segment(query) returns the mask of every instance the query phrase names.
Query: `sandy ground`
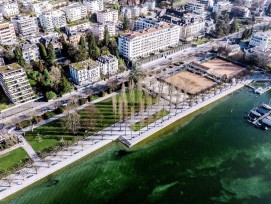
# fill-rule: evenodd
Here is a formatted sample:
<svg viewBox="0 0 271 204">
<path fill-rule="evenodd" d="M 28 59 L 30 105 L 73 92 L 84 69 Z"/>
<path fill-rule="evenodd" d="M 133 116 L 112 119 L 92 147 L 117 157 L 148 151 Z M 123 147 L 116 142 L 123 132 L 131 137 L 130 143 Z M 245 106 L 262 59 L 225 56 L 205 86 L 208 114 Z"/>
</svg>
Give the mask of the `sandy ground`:
<svg viewBox="0 0 271 204">
<path fill-rule="evenodd" d="M 244 71 L 244 68 L 240 66 L 224 60 L 218 58 L 214 58 L 214 59 L 208 61 L 201 64 L 203 65 L 210 68 L 208 71 L 209 73 L 221 76 L 226 75 L 227 75 L 227 78 L 231 78 L 237 75 L 243 71 Z"/>
<path fill-rule="evenodd" d="M 213 81 L 199 75 L 192 73 L 188 71 L 182 71 L 180 73 L 167 78 L 164 80 L 179 88 L 191 94 L 196 94 L 202 91 L 215 85 L 216 83 Z"/>
</svg>

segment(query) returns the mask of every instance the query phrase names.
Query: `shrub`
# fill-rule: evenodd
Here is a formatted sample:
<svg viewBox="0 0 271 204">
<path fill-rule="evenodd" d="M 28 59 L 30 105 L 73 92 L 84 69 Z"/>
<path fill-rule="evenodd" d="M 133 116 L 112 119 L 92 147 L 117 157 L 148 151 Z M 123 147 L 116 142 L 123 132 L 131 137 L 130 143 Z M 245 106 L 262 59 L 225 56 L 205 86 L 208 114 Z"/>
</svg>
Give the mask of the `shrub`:
<svg viewBox="0 0 271 204">
<path fill-rule="evenodd" d="M 43 117 L 45 120 L 50 118 L 54 116 L 55 114 L 52 112 L 47 112 L 43 114 Z"/>
<path fill-rule="evenodd" d="M 56 98 L 57 95 L 55 95 L 57 94 L 52 91 L 49 91 L 45 93 L 46 98 L 49 100 Z"/>
<path fill-rule="evenodd" d="M 62 114 L 64 111 L 64 109 L 60 107 L 57 108 L 57 110 L 56 108 L 54 112 L 57 114 Z"/>
<path fill-rule="evenodd" d="M 92 95 L 89 95 L 87 98 L 90 103 L 92 100 Z"/>
<path fill-rule="evenodd" d="M 79 101 L 79 105 L 82 105 L 86 103 L 87 101 L 88 100 L 84 98 L 80 98 Z"/>
</svg>

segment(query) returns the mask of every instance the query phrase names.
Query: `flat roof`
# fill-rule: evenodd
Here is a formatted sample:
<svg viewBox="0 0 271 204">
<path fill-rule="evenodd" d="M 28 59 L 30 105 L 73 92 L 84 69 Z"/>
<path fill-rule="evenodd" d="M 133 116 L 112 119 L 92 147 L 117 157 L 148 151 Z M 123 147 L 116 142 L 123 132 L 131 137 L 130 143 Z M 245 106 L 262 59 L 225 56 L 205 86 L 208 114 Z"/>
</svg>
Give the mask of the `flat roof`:
<svg viewBox="0 0 271 204">
<path fill-rule="evenodd" d="M 126 33 L 122 34 L 122 36 L 132 39 L 139 36 L 154 32 L 161 30 L 165 30 L 166 29 L 175 27 L 175 25 L 168 23 L 164 23 L 161 25 L 157 26 L 142 30 L 136 31 L 134 31 L 130 33 Z"/>
<path fill-rule="evenodd" d="M 0 67 L 0 73 L 6 73 L 14 71 L 23 68 L 18 64 L 16 63 L 12 63 L 12 64 L 1 66 Z"/>
<path fill-rule="evenodd" d="M 95 66 L 96 65 L 96 61 L 92 60 L 93 59 L 90 59 L 76 63 L 69 64 L 71 65 L 69 66 L 79 71 L 89 67 Z"/>
</svg>

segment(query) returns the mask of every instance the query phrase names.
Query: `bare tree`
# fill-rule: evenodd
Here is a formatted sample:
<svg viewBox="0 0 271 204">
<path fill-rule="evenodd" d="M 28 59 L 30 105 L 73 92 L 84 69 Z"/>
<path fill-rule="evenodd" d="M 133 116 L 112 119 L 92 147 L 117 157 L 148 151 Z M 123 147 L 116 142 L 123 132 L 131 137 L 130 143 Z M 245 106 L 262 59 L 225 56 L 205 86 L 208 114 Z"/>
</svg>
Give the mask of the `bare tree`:
<svg viewBox="0 0 271 204">
<path fill-rule="evenodd" d="M 113 95 L 112 98 L 112 105 L 113 109 L 114 121 L 114 128 L 115 126 L 117 114 L 117 104 L 116 95 Z"/>
<path fill-rule="evenodd" d="M 68 113 L 68 115 L 67 116 L 62 118 L 62 123 L 65 128 L 70 131 L 74 134 L 77 132 L 80 127 L 80 115 L 76 112 L 72 112 L 74 113 Z"/>
<path fill-rule="evenodd" d="M 119 105 L 118 109 L 119 117 L 120 129 L 121 131 L 121 125 L 123 118 L 123 101 L 121 96 L 119 99 L 118 105 Z"/>
<path fill-rule="evenodd" d="M 50 168 L 52 161 L 52 160 L 48 158 L 44 160 L 45 162 L 48 166 L 48 168 Z"/>
<path fill-rule="evenodd" d="M 84 122 L 84 125 L 86 125 L 86 128 L 90 130 L 94 130 L 95 127 L 98 119 L 99 119 L 100 113 L 100 111 L 94 106 L 96 105 L 91 105 L 87 107 L 88 117 Z"/>
<path fill-rule="evenodd" d="M 134 127 L 134 117 L 135 111 L 134 106 L 135 105 L 131 106 L 130 115 L 130 122 L 131 136 L 131 140 L 132 138 L 132 134 Z"/>
</svg>

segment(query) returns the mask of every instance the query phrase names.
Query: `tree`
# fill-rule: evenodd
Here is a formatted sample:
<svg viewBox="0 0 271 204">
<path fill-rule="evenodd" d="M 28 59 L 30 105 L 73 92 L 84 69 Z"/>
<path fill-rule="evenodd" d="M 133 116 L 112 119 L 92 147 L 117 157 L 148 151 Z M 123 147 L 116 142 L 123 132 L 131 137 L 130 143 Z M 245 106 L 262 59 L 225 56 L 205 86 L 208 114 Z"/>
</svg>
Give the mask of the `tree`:
<svg viewBox="0 0 271 204">
<path fill-rule="evenodd" d="M 86 125 L 88 129 L 93 130 L 94 130 L 95 127 L 100 116 L 100 111 L 93 105 L 91 105 L 87 107 L 88 117 L 86 121 L 85 119 L 85 125 Z"/>
<path fill-rule="evenodd" d="M 63 96 L 63 94 L 71 92 L 73 89 L 72 85 L 71 84 L 67 79 L 66 77 L 62 77 L 60 84 L 60 90 L 61 90 L 60 92 Z"/>
<path fill-rule="evenodd" d="M 90 32 L 87 38 L 88 40 L 88 44 L 89 56 L 92 57 L 95 49 L 97 45 L 96 44 L 95 38 L 93 33 L 91 32 Z"/>
<path fill-rule="evenodd" d="M 74 113 L 67 113 L 69 114 L 65 117 L 60 120 L 62 120 L 62 124 L 66 129 L 70 131 L 74 134 L 79 130 L 80 126 L 80 115 L 76 112 L 72 112 Z"/>
<path fill-rule="evenodd" d="M 52 91 L 49 91 L 45 93 L 46 98 L 49 100 L 56 98 L 57 95 Z"/>
<path fill-rule="evenodd" d="M 109 50 L 105 49 L 107 50 L 103 50 L 101 54 L 103 55 L 107 55 L 110 54 Z"/>
<path fill-rule="evenodd" d="M 41 58 L 41 59 L 46 60 L 47 58 L 47 52 L 45 47 L 43 43 L 38 43 L 39 50 Z"/>
<path fill-rule="evenodd" d="M 93 54 L 92 58 L 93 56 L 93 60 L 94 58 L 95 60 L 99 58 L 101 54 L 100 51 L 100 50 L 97 45 L 94 50 Z"/>
<path fill-rule="evenodd" d="M 108 46 L 109 45 L 110 37 L 109 33 L 108 28 L 109 27 L 105 26 L 104 35 L 103 44 L 104 46 Z"/>
<path fill-rule="evenodd" d="M 134 81 L 136 82 L 144 76 L 144 72 L 141 66 L 142 65 L 140 65 L 136 62 L 135 64 L 134 62 L 131 68 L 131 70 L 129 74 L 129 79 Z"/>
<path fill-rule="evenodd" d="M 239 31 L 239 26 L 238 22 L 236 18 L 235 17 L 231 25 L 230 26 L 230 33 L 234 33 L 238 31 Z"/>
<path fill-rule="evenodd" d="M 269 25 L 264 25 L 263 30 L 263 32 L 265 32 L 269 30 L 270 29 Z"/>
<path fill-rule="evenodd" d="M 125 15 L 123 22 L 123 30 L 128 30 L 129 28 L 129 17 L 128 19 Z"/>
<path fill-rule="evenodd" d="M 53 63 L 56 59 L 55 49 L 54 48 L 52 43 L 51 42 L 48 44 L 47 51 L 47 63 L 50 65 L 54 64 Z"/>
<path fill-rule="evenodd" d="M 43 86 L 47 87 L 51 87 L 52 85 L 51 77 L 47 69 L 45 69 L 43 73 L 42 84 Z"/>
<path fill-rule="evenodd" d="M 25 61 L 23 57 L 22 50 L 17 46 L 16 45 L 14 52 L 15 58 L 17 62 L 17 63 L 23 67 L 26 65 Z"/>
<path fill-rule="evenodd" d="M 119 108 L 118 106 L 119 117 L 120 129 L 121 131 L 121 123 L 123 119 L 123 102 L 122 97 L 120 97 L 118 102 Z"/>
<path fill-rule="evenodd" d="M 267 8 L 266 11 L 266 15 L 271 16 L 271 3 L 270 3 Z"/>
<path fill-rule="evenodd" d="M 116 96 L 115 93 L 112 97 L 112 104 L 114 117 L 114 121 L 116 122 L 117 112 L 117 105 Z M 114 124 L 115 126 L 115 123 Z"/>
<path fill-rule="evenodd" d="M 44 69 L 44 68 L 43 64 L 41 60 L 39 60 L 38 64 L 39 72 L 42 73 L 43 73 Z"/>
<path fill-rule="evenodd" d="M 60 82 L 61 76 L 61 70 L 56 66 L 52 66 L 50 72 L 49 71 L 51 79 L 51 80 L 54 85 L 58 84 Z"/>
</svg>

